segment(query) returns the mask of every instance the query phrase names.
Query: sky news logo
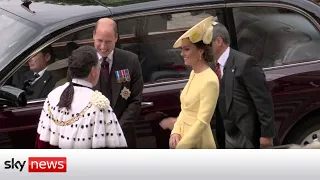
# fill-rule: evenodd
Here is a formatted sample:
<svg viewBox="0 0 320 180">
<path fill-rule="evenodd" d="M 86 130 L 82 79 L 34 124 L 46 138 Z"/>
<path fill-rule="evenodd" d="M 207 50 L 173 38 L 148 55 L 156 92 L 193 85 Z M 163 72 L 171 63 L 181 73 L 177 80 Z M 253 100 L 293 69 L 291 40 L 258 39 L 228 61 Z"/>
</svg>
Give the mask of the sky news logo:
<svg viewBox="0 0 320 180">
<path fill-rule="evenodd" d="M 26 165 L 28 167 L 28 172 L 36 173 L 41 172 L 39 173 L 52 172 L 67 172 L 67 158 L 65 157 L 29 157 L 28 159 L 28 163 L 27 165 L 27 161 L 21 161 L 14 158 L 11 158 L 11 160 L 4 161 L 4 169 L 9 169 L 16 170 L 20 172 L 24 170 Z"/>
</svg>

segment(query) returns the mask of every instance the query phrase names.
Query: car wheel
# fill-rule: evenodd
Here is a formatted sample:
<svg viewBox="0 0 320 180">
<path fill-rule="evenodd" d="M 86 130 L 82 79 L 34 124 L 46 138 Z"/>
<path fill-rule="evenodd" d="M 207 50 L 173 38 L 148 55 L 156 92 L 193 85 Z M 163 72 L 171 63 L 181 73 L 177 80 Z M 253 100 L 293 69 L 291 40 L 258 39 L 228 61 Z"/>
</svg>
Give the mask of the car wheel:
<svg viewBox="0 0 320 180">
<path fill-rule="evenodd" d="M 294 130 L 288 136 L 288 142 L 286 143 L 291 143 L 295 144 L 304 145 L 311 144 L 314 139 L 320 139 L 320 116 L 316 116 L 316 117 L 309 118 L 307 121 L 303 122 L 294 128 Z"/>
</svg>

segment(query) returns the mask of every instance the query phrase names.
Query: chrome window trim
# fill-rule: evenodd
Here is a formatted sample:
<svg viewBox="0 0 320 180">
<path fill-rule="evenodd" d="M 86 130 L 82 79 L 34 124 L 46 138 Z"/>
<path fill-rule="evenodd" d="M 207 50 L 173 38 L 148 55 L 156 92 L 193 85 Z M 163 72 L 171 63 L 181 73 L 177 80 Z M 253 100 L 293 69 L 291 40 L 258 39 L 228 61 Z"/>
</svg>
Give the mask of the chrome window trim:
<svg viewBox="0 0 320 180">
<path fill-rule="evenodd" d="M 188 78 L 186 78 L 184 79 L 177 80 L 171 81 L 161 82 L 149 84 L 145 84 L 144 87 L 145 88 L 149 88 L 165 85 L 171 85 L 175 84 L 186 83 L 188 80 Z"/>
<path fill-rule="evenodd" d="M 113 16 L 112 19 L 117 20 L 119 20 L 127 18 L 132 18 L 144 16 L 148 16 L 160 14 L 167 13 L 176 13 L 191 10 L 204 10 L 212 8 L 224 8 L 226 7 L 225 4 L 213 4 L 211 5 L 202 5 L 188 6 L 176 8 L 165 8 L 167 9 L 156 10 L 144 12 L 135 13 L 127 15 Z"/>
<path fill-rule="evenodd" d="M 279 3 L 273 3 L 263 2 L 259 3 L 255 2 L 247 2 L 245 3 L 229 3 L 225 6 L 228 8 L 248 7 L 262 6 L 265 7 L 283 8 L 291 10 L 299 14 L 308 19 L 313 26 L 317 29 L 320 35 L 320 26 L 316 20 L 306 12 L 300 8 L 285 4 Z M 313 60 L 306 62 L 299 62 L 285 65 L 281 65 L 272 67 L 263 68 L 264 71 L 268 71 L 286 68 L 299 66 L 302 65 L 306 65 L 320 63 L 320 59 L 316 59 L 318 60 Z"/>
<path fill-rule="evenodd" d="M 32 100 L 27 102 L 28 105 L 33 104 L 40 103 L 44 102 L 43 103 L 45 102 L 45 98 L 41 98 L 41 99 Z"/>
<path fill-rule="evenodd" d="M 279 69 L 287 68 L 300 66 L 307 65 L 320 63 L 320 59 L 316 59 L 318 60 L 315 60 L 304 62 L 295 63 L 284 65 L 277 66 L 273 67 L 263 68 L 264 71 L 278 70 Z"/>
<path fill-rule="evenodd" d="M 162 88 L 166 86 L 166 87 L 170 88 L 165 90 L 168 90 L 183 89 L 188 80 L 189 79 L 183 79 L 174 81 L 169 81 L 163 82 L 150 84 L 144 85 L 143 94 L 147 93 L 151 93 L 158 92 L 159 89 L 164 89 Z M 40 103 L 43 103 L 45 100 L 45 98 L 43 98 L 41 99 L 32 100 L 26 103 L 29 105 Z"/>
</svg>

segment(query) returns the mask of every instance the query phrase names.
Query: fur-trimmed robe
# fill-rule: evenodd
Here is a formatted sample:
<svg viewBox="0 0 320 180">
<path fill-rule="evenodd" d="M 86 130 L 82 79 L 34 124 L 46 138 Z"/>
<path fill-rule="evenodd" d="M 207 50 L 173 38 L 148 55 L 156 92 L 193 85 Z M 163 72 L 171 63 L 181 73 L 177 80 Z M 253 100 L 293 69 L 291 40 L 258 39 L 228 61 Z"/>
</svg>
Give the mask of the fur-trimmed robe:
<svg viewBox="0 0 320 180">
<path fill-rule="evenodd" d="M 69 84 L 69 81 L 63 85 L 56 88 L 49 94 L 44 104 L 40 118 L 39 124 L 37 130 L 38 134 L 36 142 L 36 148 L 54 148 L 71 149 L 76 148 L 80 149 L 97 148 L 121 148 L 128 147 L 120 125 L 115 114 L 110 106 L 110 103 L 108 99 L 98 91 L 94 91 L 91 89 L 92 85 L 88 82 L 80 79 L 73 79 L 73 83 L 82 86 L 74 86 L 74 94 L 71 109 L 61 108 L 57 107 L 61 95 L 63 91 Z"/>
</svg>

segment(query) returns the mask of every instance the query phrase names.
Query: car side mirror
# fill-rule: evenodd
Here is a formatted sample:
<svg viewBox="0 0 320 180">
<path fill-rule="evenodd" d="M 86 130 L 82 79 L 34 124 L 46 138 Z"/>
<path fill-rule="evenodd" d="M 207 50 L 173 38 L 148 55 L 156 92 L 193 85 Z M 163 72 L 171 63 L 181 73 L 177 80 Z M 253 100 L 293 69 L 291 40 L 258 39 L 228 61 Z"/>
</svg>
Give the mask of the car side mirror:
<svg viewBox="0 0 320 180">
<path fill-rule="evenodd" d="M 14 107 L 25 106 L 27 105 L 27 101 L 25 91 L 22 90 L 12 86 L 5 85 L 5 86 L 0 87 L 0 103 L 1 107 L 6 106 L 12 106 Z"/>
</svg>

